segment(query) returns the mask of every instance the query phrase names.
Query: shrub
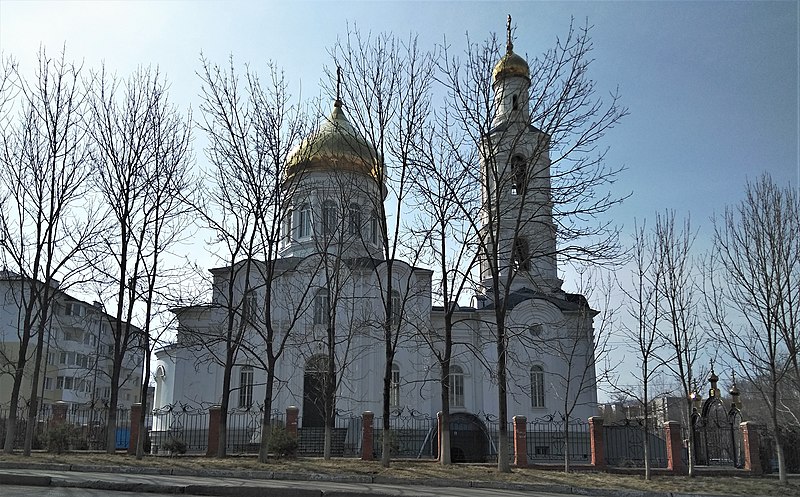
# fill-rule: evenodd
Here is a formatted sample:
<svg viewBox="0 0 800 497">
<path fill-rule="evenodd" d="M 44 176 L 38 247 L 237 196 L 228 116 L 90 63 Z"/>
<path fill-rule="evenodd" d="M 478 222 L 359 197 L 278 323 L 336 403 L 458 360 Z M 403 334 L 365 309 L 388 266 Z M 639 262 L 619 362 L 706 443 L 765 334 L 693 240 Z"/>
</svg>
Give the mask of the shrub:
<svg viewBox="0 0 800 497">
<path fill-rule="evenodd" d="M 66 424 L 58 424 L 60 425 L 50 426 L 47 432 L 47 448 L 48 452 L 53 452 L 60 454 L 70 450 L 70 447 L 77 435 L 76 430 L 72 425 Z"/>
<path fill-rule="evenodd" d="M 170 438 L 161 444 L 161 449 L 167 452 L 172 456 L 186 453 L 187 449 L 186 443 L 182 439 L 174 437 L 170 437 Z"/>
<path fill-rule="evenodd" d="M 297 436 L 288 432 L 285 428 L 278 426 L 274 426 L 271 431 L 270 439 L 269 443 L 270 449 L 277 457 L 294 457 L 298 447 L 298 443 Z"/>
</svg>

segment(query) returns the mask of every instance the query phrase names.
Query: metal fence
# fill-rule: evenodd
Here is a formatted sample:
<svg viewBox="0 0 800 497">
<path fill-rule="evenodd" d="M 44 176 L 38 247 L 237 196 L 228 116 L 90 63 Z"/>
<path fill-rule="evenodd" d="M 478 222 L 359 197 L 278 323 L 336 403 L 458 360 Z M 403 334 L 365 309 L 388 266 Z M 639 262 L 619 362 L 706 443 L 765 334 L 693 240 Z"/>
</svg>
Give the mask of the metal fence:
<svg viewBox="0 0 800 497">
<path fill-rule="evenodd" d="M 108 407 L 96 407 L 74 404 L 67 409 L 64 420 L 54 421 L 51 405 L 43 405 L 36 416 L 31 449 L 55 449 L 55 445 L 59 444 L 59 450 L 104 450 L 107 444 L 108 424 Z M 130 441 L 130 408 L 117 408 L 116 413 L 115 449 L 127 449 Z M 20 408 L 17 412 L 17 420 L 13 445 L 14 449 L 23 449 L 28 422 L 28 408 Z M 6 427 L 9 412 L 7 408 L 0 410 L 0 447 L 5 443 Z"/>
<path fill-rule="evenodd" d="M 184 443 L 187 454 L 204 454 L 208 447 L 209 410 L 205 409 L 179 405 L 169 405 L 153 411 L 152 428 L 150 432 L 151 446 L 151 454 L 162 454 L 164 446 L 176 441 Z"/>
<path fill-rule="evenodd" d="M 404 458 L 435 458 L 437 441 L 437 419 L 429 416 L 412 414 L 405 416 L 390 416 L 390 428 L 389 443 L 391 457 Z M 374 420 L 373 439 L 373 452 L 376 458 L 381 457 L 383 452 L 383 418 L 377 416 Z"/>
<path fill-rule="evenodd" d="M 667 468 L 666 436 L 664 428 L 650 426 L 645 433 L 643 420 L 626 420 L 603 427 L 604 433 L 605 460 L 607 465 L 622 467 L 644 467 L 644 441 L 647 440 L 648 459 L 652 468 Z"/>
<path fill-rule="evenodd" d="M 589 463 L 591 458 L 591 446 L 588 423 L 578 420 L 573 420 L 568 423 L 553 416 L 528 421 L 527 432 L 527 453 L 529 462 L 563 462 L 567 453 L 571 463 Z"/>
</svg>

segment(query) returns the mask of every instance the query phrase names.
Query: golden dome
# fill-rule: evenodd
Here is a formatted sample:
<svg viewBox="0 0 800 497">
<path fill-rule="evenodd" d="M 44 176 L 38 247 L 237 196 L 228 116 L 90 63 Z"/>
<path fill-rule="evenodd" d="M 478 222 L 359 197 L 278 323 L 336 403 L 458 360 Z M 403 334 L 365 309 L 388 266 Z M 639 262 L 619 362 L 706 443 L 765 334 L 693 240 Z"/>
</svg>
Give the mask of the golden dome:
<svg viewBox="0 0 800 497">
<path fill-rule="evenodd" d="M 525 59 L 514 53 L 510 48 L 507 52 L 496 65 L 493 71 L 493 81 L 496 82 L 502 77 L 514 76 L 518 76 L 530 79 L 530 71 L 529 66 Z"/>
<path fill-rule="evenodd" d="M 330 116 L 320 127 L 317 131 L 303 140 L 297 148 L 290 153 L 287 161 L 286 180 L 298 173 L 315 170 L 347 170 L 378 177 L 377 154 L 374 147 L 369 144 L 353 127 L 347 118 L 342 106 L 341 102 L 337 101 Z"/>
</svg>

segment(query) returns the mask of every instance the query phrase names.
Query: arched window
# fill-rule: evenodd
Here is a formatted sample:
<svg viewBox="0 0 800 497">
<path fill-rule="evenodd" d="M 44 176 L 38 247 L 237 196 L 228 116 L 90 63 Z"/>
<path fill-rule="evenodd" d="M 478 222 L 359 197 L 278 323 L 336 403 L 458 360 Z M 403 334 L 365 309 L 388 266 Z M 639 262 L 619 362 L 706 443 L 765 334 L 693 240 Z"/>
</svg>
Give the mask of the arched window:
<svg viewBox="0 0 800 497">
<path fill-rule="evenodd" d="M 314 324 L 321 324 L 328 325 L 330 322 L 330 296 L 327 288 L 321 288 L 316 293 L 314 301 Z"/>
<path fill-rule="evenodd" d="M 254 375 L 252 366 L 242 366 L 240 370 L 239 395 L 239 408 L 250 408 L 253 404 L 253 391 Z"/>
<path fill-rule="evenodd" d="M 512 110 L 517 110 L 518 108 L 518 96 L 517 94 L 513 94 L 512 99 Z"/>
<path fill-rule="evenodd" d="M 361 208 L 359 204 L 355 203 L 351 203 L 349 206 L 348 233 L 352 236 L 361 236 Z"/>
<path fill-rule="evenodd" d="M 373 209 L 370 216 L 370 241 L 374 244 L 378 245 L 379 232 L 379 228 L 378 217 L 377 212 Z"/>
<path fill-rule="evenodd" d="M 531 406 L 535 408 L 545 408 L 544 378 L 544 368 L 539 365 L 535 365 L 530 368 L 531 394 Z"/>
<path fill-rule="evenodd" d="M 511 165 L 511 169 L 513 176 L 512 195 L 523 195 L 526 190 L 528 178 L 527 177 L 527 165 L 525 159 L 519 155 L 512 158 Z"/>
<path fill-rule="evenodd" d="M 513 264 L 514 268 L 520 271 L 530 271 L 530 251 L 527 239 L 518 236 L 514 241 L 512 249 L 513 249 Z"/>
<path fill-rule="evenodd" d="M 399 326 L 401 319 L 401 308 L 402 304 L 401 302 L 400 293 L 396 290 L 392 290 L 391 295 L 391 324 L 395 326 Z"/>
<path fill-rule="evenodd" d="M 450 365 L 450 390 L 449 394 L 450 404 L 451 407 L 464 407 L 465 404 L 464 399 L 464 373 L 462 368 L 457 365 Z"/>
<path fill-rule="evenodd" d="M 393 363 L 391 370 L 390 400 L 390 407 L 399 407 L 400 403 L 400 369 L 398 365 Z"/>
<path fill-rule="evenodd" d="M 298 234 L 298 238 L 305 238 L 311 236 L 311 228 L 312 224 L 311 215 L 311 205 L 306 203 L 301 205 L 299 213 Z"/>
<path fill-rule="evenodd" d="M 336 205 L 333 201 L 327 200 L 322 203 L 322 233 L 326 236 L 331 236 L 335 232 L 338 219 Z"/>
</svg>

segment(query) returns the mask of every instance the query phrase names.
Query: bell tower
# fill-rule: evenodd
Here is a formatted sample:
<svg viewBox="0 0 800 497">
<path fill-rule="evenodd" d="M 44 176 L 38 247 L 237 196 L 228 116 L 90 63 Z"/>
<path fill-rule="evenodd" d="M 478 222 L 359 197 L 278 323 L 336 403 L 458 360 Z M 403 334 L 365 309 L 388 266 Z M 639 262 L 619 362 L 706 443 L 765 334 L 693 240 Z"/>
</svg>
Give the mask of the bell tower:
<svg viewBox="0 0 800 497">
<path fill-rule="evenodd" d="M 514 53 L 511 28 L 511 15 L 508 19 L 506 52 L 494 68 L 492 80 L 494 96 L 492 127 L 483 139 L 481 159 L 484 179 L 482 229 L 487 253 L 482 257 L 481 274 L 484 287 L 493 287 L 492 273 L 499 272 L 501 285 L 511 284 L 511 291 L 527 288 L 548 294 L 561 291 L 561 281 L 557 275 L 556 246 L 556 231 L 553 223 L 549 150 L 549 136 L 531 124 L 530 93 L 530 68 L 524 58 Z"/>
</svg>

